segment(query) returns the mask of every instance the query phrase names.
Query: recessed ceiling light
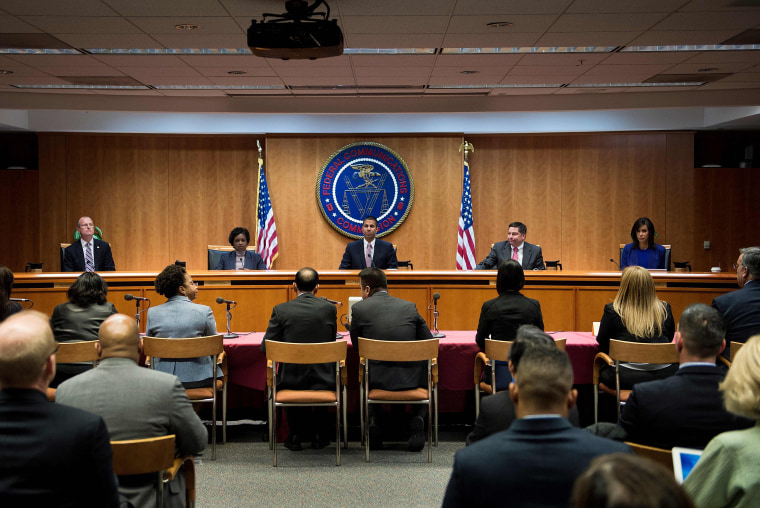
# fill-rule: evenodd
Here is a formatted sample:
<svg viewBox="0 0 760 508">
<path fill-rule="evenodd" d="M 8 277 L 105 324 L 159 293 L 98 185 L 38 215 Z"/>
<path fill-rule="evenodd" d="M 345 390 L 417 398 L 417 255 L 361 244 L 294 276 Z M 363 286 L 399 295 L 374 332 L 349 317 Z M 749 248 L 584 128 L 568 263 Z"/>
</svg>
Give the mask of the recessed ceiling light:
<svg viewBox="0 0 760 508">
<path fill-rule="evenodd" d="M 459 74 L 466 75 L 471 75 L 479 73 L 479 71 L 471 70 L 464 70 L 459 72 L 461 73 Z"/>
<path fill-rule="evenodd" d="M 710 67 L 708 68 L 704 68 L 698 69 L 698 72 L 712 72 L 720 70 L 718 69 L 720 68 Z"/>
<path fill-rule="evenodd" d="M 514 23 L 506 21 L 501 21 L 499 22 L 492 22 L 487 24 L 486 27 L 494 29 L 499 28 L 503 28 L 511 26 Z"/>
<path fill-rule="evenodd" d="M 196 30 L 200 28 L 200 26 L 195 24 L 177 24 L 179 25 L 175 25 L 175 29 L 181 31 L 187 31 Z"/>
<path fill-rule="evenodd" d="M 13 74 L 13 71 L 10 70 L 0 69 L 0 74 L 5 75 Z"/>
<path fill-rule="evenodd" d="M 246 71 L 238 70 L 231 70 L 233 71 L 228 71 L 228 74 L 233 75 L 243 75 L 248 73 Z"/>
</svg>

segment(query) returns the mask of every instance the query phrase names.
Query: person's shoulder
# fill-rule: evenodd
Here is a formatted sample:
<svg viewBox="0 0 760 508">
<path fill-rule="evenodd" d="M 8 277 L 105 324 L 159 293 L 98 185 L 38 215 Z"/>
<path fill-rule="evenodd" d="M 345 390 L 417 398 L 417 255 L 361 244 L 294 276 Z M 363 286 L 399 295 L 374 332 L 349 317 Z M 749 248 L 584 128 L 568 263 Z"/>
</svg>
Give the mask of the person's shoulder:
<svg viewBox="0 0 760 508">
<path fill-rule="evenodd" d="M 614 309 L 614 305 L 611 301 L 610 303 L 605 304 L 604 308 L 604 312 L 606 313 L 617 314 Z"/>
<path fill-rule="evenodd" d="M 618 441 L 594 435 L 582 428 L 572 427 L 566 431 L 571 433 L 581 442 L 584 449 L 591 452 L 600 454 L 615 453 L 631 453 L 632 451 L 629 445 Z"/>
<path fill-rule="evenodd" d="M 95 245 L 98 246 L 105 247 L 109 247 L 110 249 L 110 246 L 108 242 L 95 238 L 94 241 Z"/>
</svg>

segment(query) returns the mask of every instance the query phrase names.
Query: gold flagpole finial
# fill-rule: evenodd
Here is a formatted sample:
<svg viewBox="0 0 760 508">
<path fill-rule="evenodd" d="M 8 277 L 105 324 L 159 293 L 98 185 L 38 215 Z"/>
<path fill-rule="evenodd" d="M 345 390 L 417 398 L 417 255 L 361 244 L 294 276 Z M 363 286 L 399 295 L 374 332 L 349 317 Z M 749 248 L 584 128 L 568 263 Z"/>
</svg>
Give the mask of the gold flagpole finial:
<svg viewBox="0 0 760 508">
<path fill-rule="evenodd" d="M 258 161 L 260 166 L 263 165 L 262 150 L 262 148 L 259 140 L 257 139 L 256 143 L 258 148 Z"/>
<path fill-rule="evenodd" d="M 475 150 L 474 145 L 473 145 L 465 140 L 460 146 L 459 149 L 460 154 L 464 149 L 464 157 L 467 162 L 469 152 L 474 152 Z"/>
</svg>

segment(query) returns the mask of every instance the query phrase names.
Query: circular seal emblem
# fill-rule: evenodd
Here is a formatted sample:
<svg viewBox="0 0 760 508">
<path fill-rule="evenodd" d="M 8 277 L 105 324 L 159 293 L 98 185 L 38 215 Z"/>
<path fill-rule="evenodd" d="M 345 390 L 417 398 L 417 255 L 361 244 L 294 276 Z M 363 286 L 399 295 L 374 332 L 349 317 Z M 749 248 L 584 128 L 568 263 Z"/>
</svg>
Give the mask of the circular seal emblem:
<svg viewBox="0 0 760 508">
<path fill-rule="evenodd" d="M 331 155 L 323 165 L 317 180 L 316 191 L 318 205 L 322 214 L 331 226 L 343 235 L 355 239 L 362 238 L 362 223 L 365 216 L 375 216 L 378 220 L 378 237 L 382 237 L 393 231 L 405 220 L 412 206 L 414 194 L 413 180 L 405 162 L 398 154 L 384 145 L 372 142 L 360 142 L 346 145 Z"/>
</svg>

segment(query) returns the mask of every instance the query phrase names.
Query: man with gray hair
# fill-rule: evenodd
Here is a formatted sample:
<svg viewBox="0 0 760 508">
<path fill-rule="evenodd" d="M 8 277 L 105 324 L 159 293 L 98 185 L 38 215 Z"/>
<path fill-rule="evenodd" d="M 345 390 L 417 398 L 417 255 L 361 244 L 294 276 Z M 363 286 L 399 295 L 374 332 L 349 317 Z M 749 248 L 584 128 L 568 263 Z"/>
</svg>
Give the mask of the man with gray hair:
<svg viewBox="0 0 760 508">
<path fill-rule="evenodd" d="M 725 358 L 730 358 L 730 341 L 744 343 L 750 337 L 760 333 L 760 247 L 750 247 L 740 249 L 740 254 L 734 267 L 737 273 L 737 281 L 741 289 L 716 297 L 711 304 L 725 317 L 728 328 L 726 335 L 727 346 L 722 353 Z"/>
<path fill-rule="evenodd" d="M 47 316 L 37 311 L 24 311 L 10 317 L 0 325 L 0 506 L 112 507 L 119 505 L 118 492 L 112 465 L 112 455 L 107 428 L 102 418 L 81 410 L 51 403 L 46 398 L 47 387 L 55 374 L 55 353 L 57 349 Z"/>
</svg>

